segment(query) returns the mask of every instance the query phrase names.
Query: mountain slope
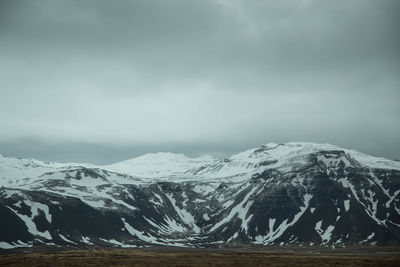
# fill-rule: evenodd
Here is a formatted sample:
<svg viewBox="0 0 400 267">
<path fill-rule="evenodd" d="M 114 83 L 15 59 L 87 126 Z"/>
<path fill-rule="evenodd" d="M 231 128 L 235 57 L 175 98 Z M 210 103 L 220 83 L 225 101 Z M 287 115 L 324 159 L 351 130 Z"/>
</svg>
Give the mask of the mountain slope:
<svg viewBox="0 0 400 267">
<path fill-rule="evenodd" d="M 33 160 L 0 157 L 0 216 L 2 223 L 0 230 L 0 247 L 9 248 L 41 244 L 69 246 L 138 246 L 155 244 L 162 245 L 205 247 L 230 243 L 267 244 L 296 244 L 342 246 L 357 244 L 381 245 L 400 244 L 400 163 L 327 144 L 301 143 L 282 144 L 269 144 L 240 153 L 224 160 L 217 160 L 208 156 L 192 159 L 180 154 L 164 153 L 149 154 L 130 160 L 106 166 L 98 166 L 87 164 L 69 164 L 49 163 Z"/>
</svg>

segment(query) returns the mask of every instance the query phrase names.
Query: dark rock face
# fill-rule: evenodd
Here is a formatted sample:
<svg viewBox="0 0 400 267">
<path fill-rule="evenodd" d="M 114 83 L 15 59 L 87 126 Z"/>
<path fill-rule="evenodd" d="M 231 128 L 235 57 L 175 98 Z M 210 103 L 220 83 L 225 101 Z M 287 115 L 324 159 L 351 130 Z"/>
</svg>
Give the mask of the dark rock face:
<svg viewBox="0 0 400 267">
<path fill-rule="evenodd" d="M 200 167 L 172 179 L 145 180 L 99 168 L 76 167 L 41 174 L 22 189 L 4 186 L 0 188 L 0 247 L 7 248 L 40 244 L 71 246 L 138 246 L 152 244 L 201 247 L 216 246 L 233 242 L 247 244 L 301 244 L 343 246 L 359 244 L 380 245 L 398 245 L 400 241 L 400 172 L 398 168 L 372 167 L 360 162 L 349 153 L 341 150 L 319 150 L 278 160 L 264 155 L 273 153 L 274 148 L 262 146 L 247 157 L 259 157 L 257 161 L 243 163 L 247 172 L 225 177 L 213 177 L 214 173 L 234 164 L 240 164 L 240 159 L 231 159 Z"/>
</svg>

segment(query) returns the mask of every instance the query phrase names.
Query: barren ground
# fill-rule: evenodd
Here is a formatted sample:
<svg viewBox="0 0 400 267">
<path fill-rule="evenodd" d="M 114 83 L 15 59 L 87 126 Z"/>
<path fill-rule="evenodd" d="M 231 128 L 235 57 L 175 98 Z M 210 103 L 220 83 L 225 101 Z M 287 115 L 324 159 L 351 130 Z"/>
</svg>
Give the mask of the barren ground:
<svg viewBox="0 0 400 267">
<path fill-rule="evenodd" d="M 31 250 L 24 249 L 0 252 L 0 266 L 125 266 L 316 266 L 320 267 L 327 266 L 400 266 L 400 248 L 361 248 L 331 249 L 315 247 L 301 248 L 259 247 L 210 249 L 188 249 L 156 247 L 152 248 L 130 249 L 107 249 L 65 250 L 54 250 L 50 251 L 46 248 Z"/>
</svg>

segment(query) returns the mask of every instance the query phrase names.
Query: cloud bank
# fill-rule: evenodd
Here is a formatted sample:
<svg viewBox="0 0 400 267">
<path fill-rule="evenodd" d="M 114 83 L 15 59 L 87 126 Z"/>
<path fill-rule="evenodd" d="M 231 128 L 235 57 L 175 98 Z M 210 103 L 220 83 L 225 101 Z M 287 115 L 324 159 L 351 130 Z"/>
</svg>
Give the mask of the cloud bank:
<svg viewBox="0 0 400 267">
<path fill-rule="evenodd" d="M 0 2 L 0 152 L 27 154 L 29 144 L 37 144 L 30 153 L 42 146 L 58 151 L 61 156 L 67 146 L 82 144 L 94 154 L 96 145 L 112 148 L 113 153 L 121 153 L 122 149 L 137 151 L 173 149 L 196 155 L 207 151 L 224 154 L 268 142 L 307 141 L 332 143 L 387 157 L 400 157 L 400 106 L 397 102 L 400 98 L 400 33 L 398 29 L 400 5 L 398 1 L 240 1 L 236 0 L 202 1 L 109 1 L 101 0 L 65 1 L 55 0 L 25 1 L 14 0 Z M 116 158 L 109 154 L 98 160 L 106 162 Z M 38 157 L 51 153 L 37 152 Z"/>
</svg>

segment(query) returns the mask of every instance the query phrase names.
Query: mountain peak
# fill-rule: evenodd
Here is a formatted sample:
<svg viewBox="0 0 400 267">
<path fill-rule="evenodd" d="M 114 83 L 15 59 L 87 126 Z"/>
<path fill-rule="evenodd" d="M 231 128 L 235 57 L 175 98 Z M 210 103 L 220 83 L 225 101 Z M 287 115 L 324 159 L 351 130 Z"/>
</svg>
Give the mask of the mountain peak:
<svg viewBox="0 0 400 267">
<path fill-rule="evenodd" d="M 217 161 L 218 160 L 208 154 L 200 157 L 194 158 L 189 157 L 183 154 L 179 154 L 167 152 L 158 152 L 156 153 L 148 153 L 135 158 L 119 162 L 103 167 L 110 170 L 126 173 L 135 176 L 150 178 L 157 178 L 182 174 L 192 169 Z"/>
</svg>

